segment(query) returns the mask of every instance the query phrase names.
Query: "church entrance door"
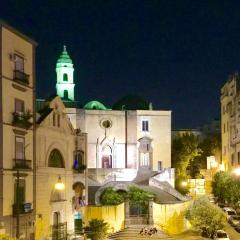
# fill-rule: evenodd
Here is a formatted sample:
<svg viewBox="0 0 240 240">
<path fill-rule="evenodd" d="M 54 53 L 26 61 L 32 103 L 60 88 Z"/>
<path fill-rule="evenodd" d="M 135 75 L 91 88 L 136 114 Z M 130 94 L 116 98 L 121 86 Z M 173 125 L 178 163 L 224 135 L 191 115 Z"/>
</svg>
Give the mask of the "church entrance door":
<svg viewBox="0 0 240 240">
<path fill-rule="evenodd" d="M 110 155 L 106 155 L 102 156 L 102 168 L 112 168 L 112 156 Z"/>
</svg>

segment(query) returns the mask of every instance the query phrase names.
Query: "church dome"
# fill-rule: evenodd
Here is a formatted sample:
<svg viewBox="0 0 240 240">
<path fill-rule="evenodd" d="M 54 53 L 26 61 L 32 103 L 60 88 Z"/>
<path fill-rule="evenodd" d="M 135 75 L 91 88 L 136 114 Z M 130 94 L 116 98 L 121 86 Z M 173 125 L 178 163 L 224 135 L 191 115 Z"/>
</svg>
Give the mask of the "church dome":
<svg viewBox="0 0 240 240">
<path fill-rule="evenodd" d="M 139 96 L 132 95 L 128 95 L 126 96 L 125 96 L 119 100 L 114 104 L 113 103 L 112 109 L 115 110 L 149 110 L 149 102 L 146 101 L 146 100 Z"/>
<path fill-rule="evenodd" d="M 98 101 L 91 101 L 86 104 L 85 105 L 83 108 L 85 109 L 94 110 L 107 110 L 106 106 L 100 102 Z"/>
<path fill-rule="evenodd" d="M 66 49 L 66 48 L 65 44 L 63 47 L 63 50 L 58 60 L 57 59 L 57 63 L 71 63 L 72 65 L 72 61 Z"/>
</svg>

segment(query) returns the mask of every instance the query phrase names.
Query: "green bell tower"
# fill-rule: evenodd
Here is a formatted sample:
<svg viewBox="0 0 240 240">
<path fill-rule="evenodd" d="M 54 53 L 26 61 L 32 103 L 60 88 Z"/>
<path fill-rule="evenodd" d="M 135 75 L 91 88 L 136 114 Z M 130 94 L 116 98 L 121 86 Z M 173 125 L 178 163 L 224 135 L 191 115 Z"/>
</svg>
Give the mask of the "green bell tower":
<svg viewBox="0 0 240 240">
<path fill-rule="evenodd" d="M 65 100 L 69 100 L 74 101 L 74 89 L 75 85 L 73 79 L 73 74 L 74 70 L 72 61 L 66 49 L 66 46 L 63 46 L 63 50 L 58 60 L 57 61 L 56 66 L 57 82 L 56 87 L 57 95 L 61 97 L 61 98 Z"/>
</svg>

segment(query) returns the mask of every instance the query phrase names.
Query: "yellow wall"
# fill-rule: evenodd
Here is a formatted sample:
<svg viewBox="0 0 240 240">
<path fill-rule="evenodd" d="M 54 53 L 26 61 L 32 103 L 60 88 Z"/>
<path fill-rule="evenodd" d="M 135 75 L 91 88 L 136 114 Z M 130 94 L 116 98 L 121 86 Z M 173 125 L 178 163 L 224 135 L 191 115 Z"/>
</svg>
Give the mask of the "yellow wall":
<svg viewBox="0 0 240 240">
<path fill-rule="evenodd" d="M 187 220 L 185 220 L 184 215 L 184 213 L 186 209 L 190 202 L 183 202 L 185 203 L 173 204 L 161 204 L 153 203 L 153 220 L 154 224 L 156 227 L 161 229 L 169 234 L 176 234 L 180 233 L 184 231 L 188 228 Z"/>
<path fill-rule="evenodd" d="M 106 222 L 109 223 L 110 228 L 109 229 L 110 232 L 115 232 L 120 230 L 124 228 L 124 222 L 125 218 L 124 209 L 124 203 L 121 204 L 117 206 L 86 206 L 85 209 L 85 214 L 84 219 L 85 225 L 88 225 L 88 222 L 92 220 L 90 219 L 102 219 Z"/>
</svg>

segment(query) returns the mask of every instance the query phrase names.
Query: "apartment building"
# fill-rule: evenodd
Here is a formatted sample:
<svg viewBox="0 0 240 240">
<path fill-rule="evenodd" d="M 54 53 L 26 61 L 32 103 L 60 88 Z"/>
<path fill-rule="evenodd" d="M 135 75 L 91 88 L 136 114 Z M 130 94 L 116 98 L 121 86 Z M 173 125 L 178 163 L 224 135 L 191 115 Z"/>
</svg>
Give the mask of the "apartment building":
<svg viewBox="0 0 240 240">
<path fill-rule="evenodd" d="M 35 116 L 35 54 L 36 42 L 20 32 L 11 27 L 2 21 L 0 21 L 0 99 L 0 171 L 0 231 L 5 232 L 11 236 L 20 237 L 26 239 L 33 239 L 35 214 L 34 210 L 35 204 L 35 191 L 34 187 L 35 183 L 34 173 L 35 165 L 35 124 L 33 116 Z"/>
<path fill-rule="evenodd" d="M 222 161 L 226 170 L 231 171 L 236 167 L 240 165 L 240 94 L 239 96 L 240 90 L 240 77 L 238 73 L 237 73 L 232 76 L 230 76 L 228 80 L 221 89 L 221 126 L 222 148 Z"/>
</svg>

